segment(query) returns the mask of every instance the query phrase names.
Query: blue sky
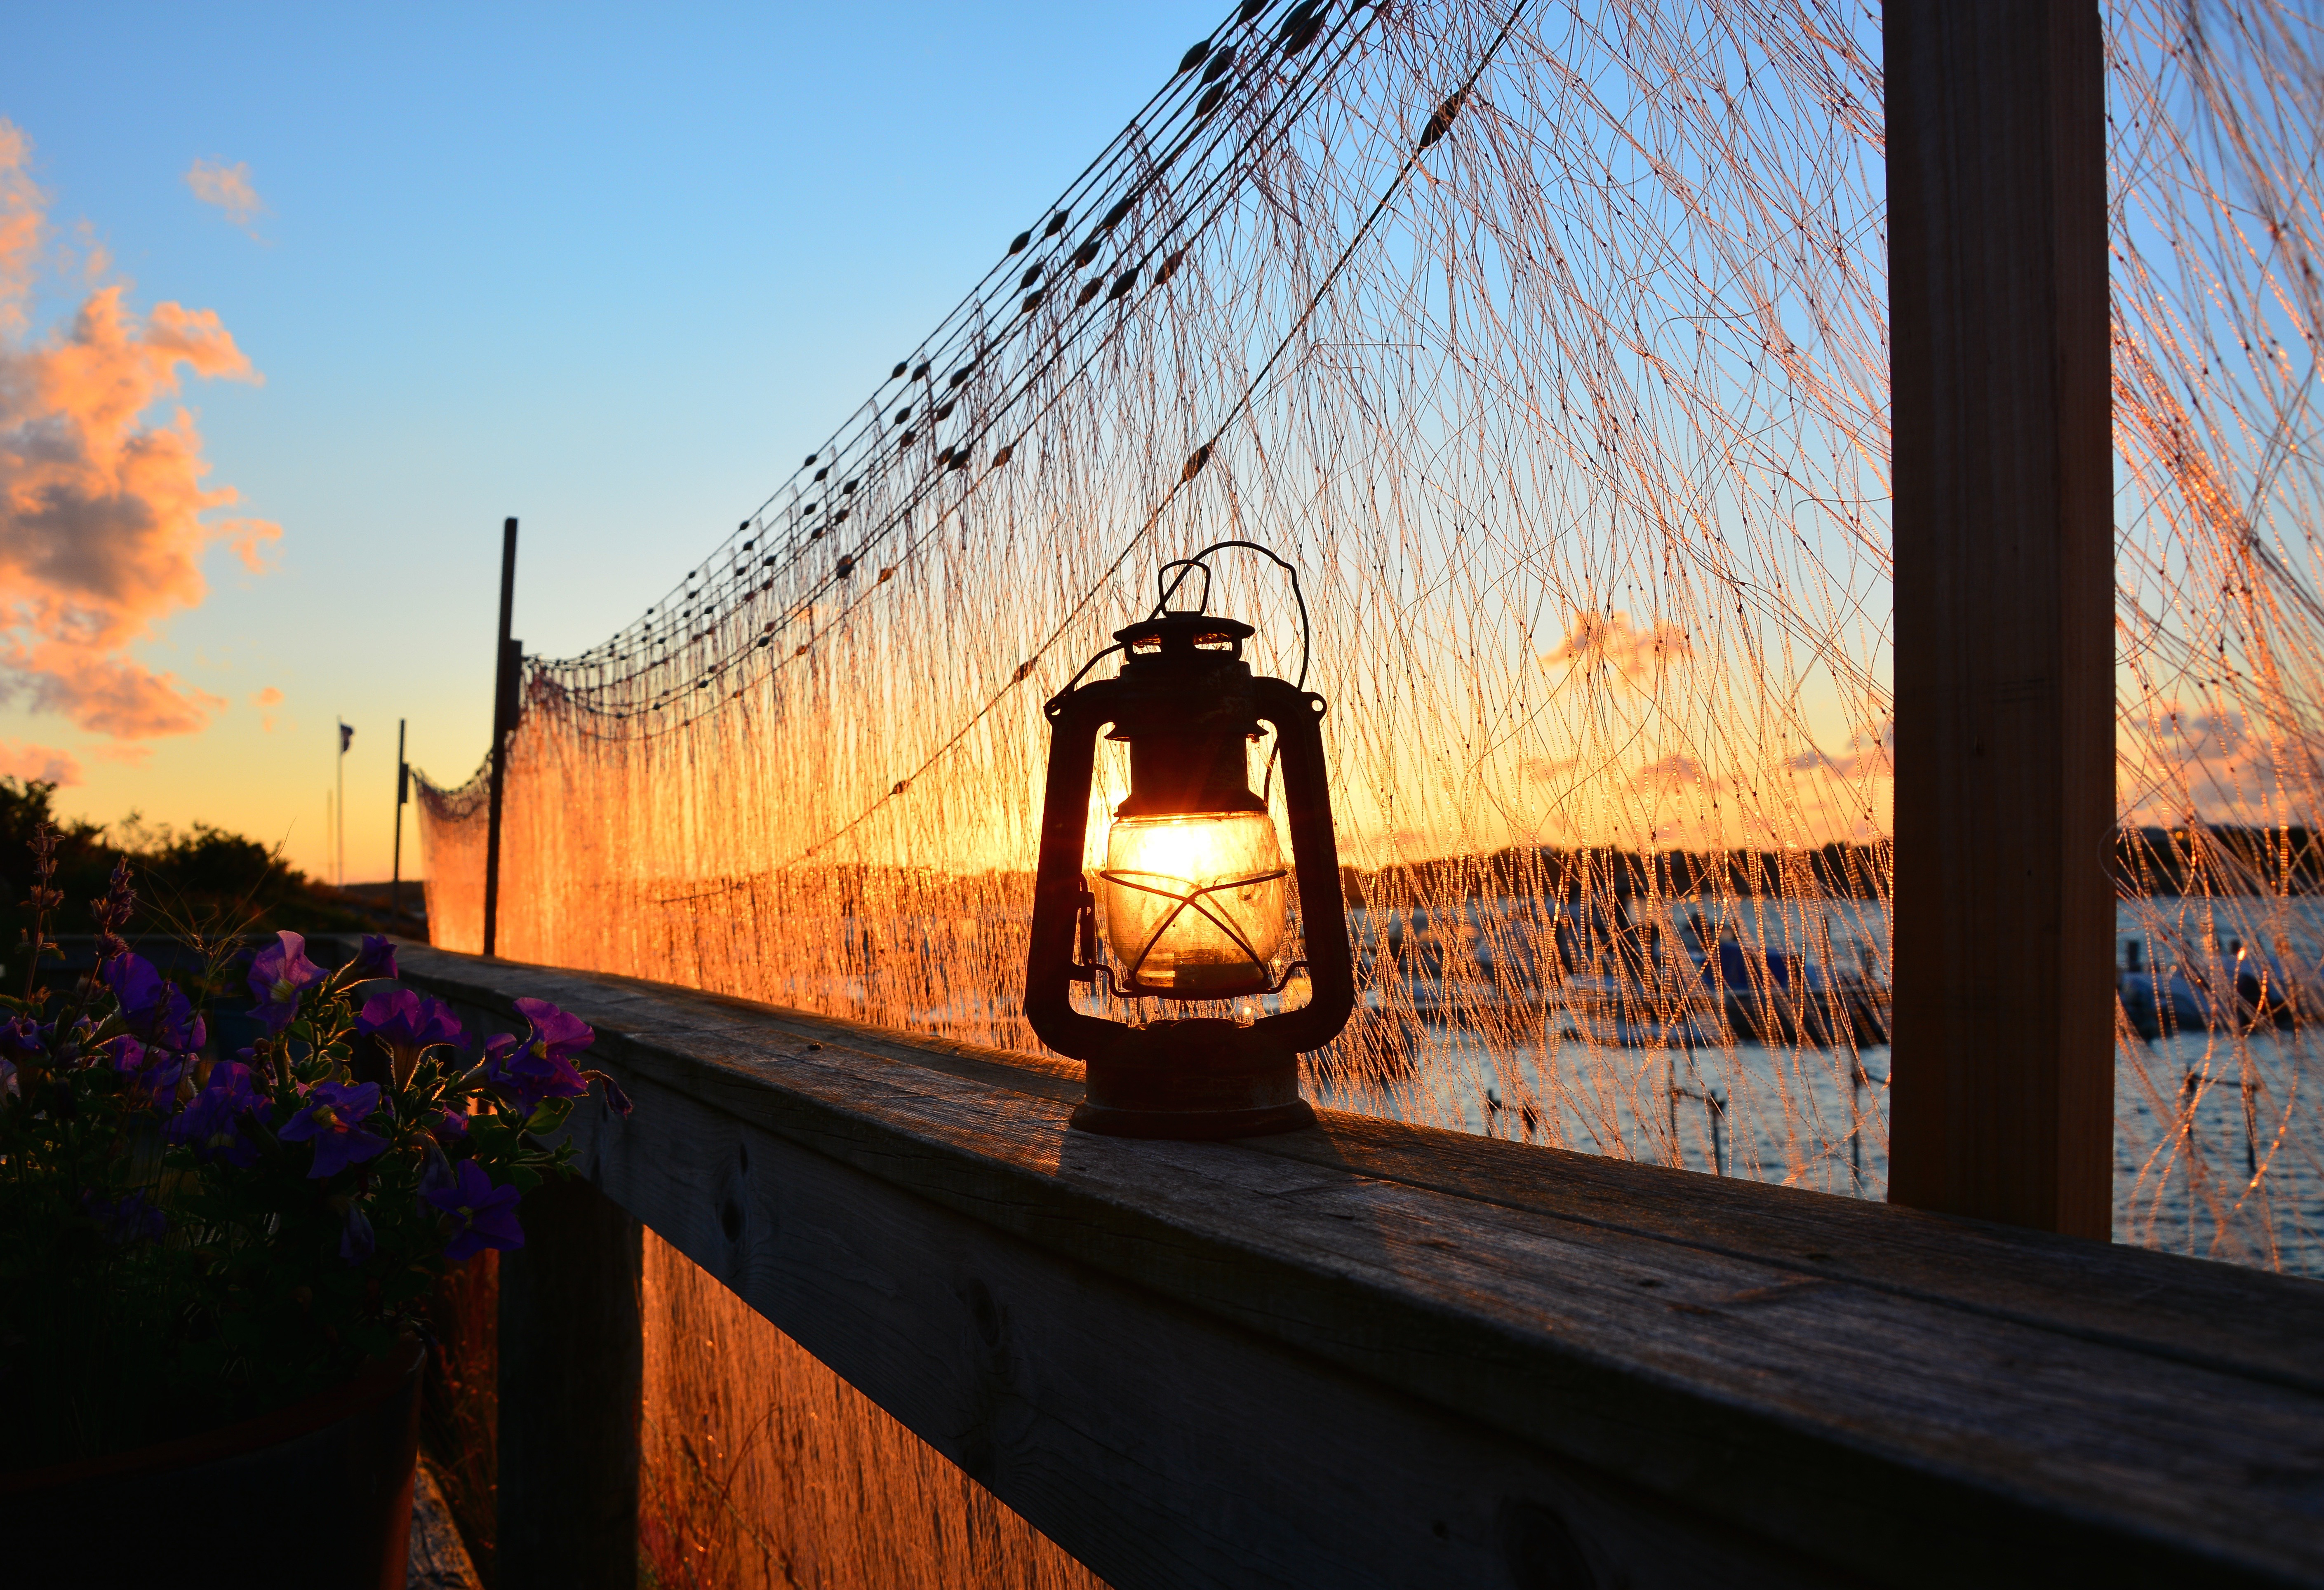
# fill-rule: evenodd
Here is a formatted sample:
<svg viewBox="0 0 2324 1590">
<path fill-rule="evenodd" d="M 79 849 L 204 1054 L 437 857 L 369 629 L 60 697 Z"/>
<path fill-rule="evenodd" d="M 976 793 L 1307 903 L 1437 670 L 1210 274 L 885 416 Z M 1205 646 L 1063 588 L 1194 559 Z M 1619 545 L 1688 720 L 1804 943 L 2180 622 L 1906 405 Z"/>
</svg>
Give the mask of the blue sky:
<svg viewBox="0 0 2324 1590">
<path fill-rule="evenodd" d="M 395 719 L 410 719 L 411 760 L 447 782 L 464 777 L 485 749 L 500 519 L 523 520 L 515 629 L 533 650 L 573 653 L 615 630 L 682 575 L 942 314 L 1161 82 L 1224 5 L 592 8 L 39 7 L 12 18 L 0 112 L 30 142 L 29 175 L 45 199 L 46 241 L 20 343 L 56 337 L 92 286 L 69 269 L 101 246 L 134 310 L 169 301 L 215 312 L 263 381 L 187 381 L 211 486 L 241 493 L 231 510 L 281 525 L 271 572 L 253 574 L 222 545 L 203 558 L 209 593 L 130 648 L 138 662 L 226 702 L 200 732 L 147 739 L 142 763 L 108 758 L 121 746 L 17 692 L 0 712 L 0 742 L 62 751 L 81 771 L 60 804 L 95 820 L 210 821 L 286 845 L 294 863 L 319 872 L 336 717 L 359 730 L 349 758 L 348 876 L 386 875 Z M 196 161 L 246 170 L 263 210 L 240 225 L 186 180 Z"/>
</svg>

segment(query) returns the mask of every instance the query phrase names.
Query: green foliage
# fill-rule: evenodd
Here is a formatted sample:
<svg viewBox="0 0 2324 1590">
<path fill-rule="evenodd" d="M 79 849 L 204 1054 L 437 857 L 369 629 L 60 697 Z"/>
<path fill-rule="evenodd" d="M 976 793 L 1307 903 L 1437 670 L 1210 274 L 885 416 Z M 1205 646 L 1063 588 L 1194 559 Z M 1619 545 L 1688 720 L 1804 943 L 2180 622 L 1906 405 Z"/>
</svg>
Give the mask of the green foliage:
<svg viewBox="0 0 2324 1590">
<path fill-rule="evenodd" d="M 65 915 L 52 921 L 51 932 L 70 932 L 106 886 L 108 874 L 120 859 L 129 859 L 157 922 L 180 933 L 208 937 L 240 931 L 355 932 L 373 925 L 370 914 L 336 897 L 281 859 L 279 852 L 244 836 L 198 822 L 188 833 L 145 823 L 135 814 L 112 826 L 56 817 L 53 784 L 0 777 L 0 957 L 12 960 L 31 921 L 24 904 L 30 884 L 24 859 L 33 832 L 45 823 L 58 837 L 56 885 L 66 899 Z"/>
<path fill-rule="evenodd" d="M 19 942 L 31 926 L 32 917 L 25 903 L 32 887 L 29 856 L 34 833 L 45 826 L 55 836 L 55 884 L 68 902 L 84 903 L 102 896 L 116 858 L 102 826 L 79 821 L 58 821 L 51 811 L 53 784 L 0 777 L 0 951 L 14 960 Z"/>
</svg>

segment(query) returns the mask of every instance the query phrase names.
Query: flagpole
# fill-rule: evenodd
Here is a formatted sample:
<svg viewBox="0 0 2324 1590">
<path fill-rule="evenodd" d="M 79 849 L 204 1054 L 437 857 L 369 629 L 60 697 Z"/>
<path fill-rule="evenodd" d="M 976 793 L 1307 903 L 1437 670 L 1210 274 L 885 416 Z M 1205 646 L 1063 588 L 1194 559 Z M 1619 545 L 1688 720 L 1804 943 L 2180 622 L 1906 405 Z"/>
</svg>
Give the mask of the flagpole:
<svg viewBox="0 0 2324 1590">
<path fill-rule="evenodd" d="M 398 764 L 392 854 L 391 893 L 391 921 L 401 916 L 401 811 L 408 801 L 409 768 L 405 758 L 405 720 L 399 720 L 397 760 Z"/>
<path fill-rule="evenodd" d="M 345 756 L 355 731 L 340 719 L 337 722 L 337 788 L 333 841 L 337 887 L 343 889 L 346 884 L 345 869 Z"/>
</svg>

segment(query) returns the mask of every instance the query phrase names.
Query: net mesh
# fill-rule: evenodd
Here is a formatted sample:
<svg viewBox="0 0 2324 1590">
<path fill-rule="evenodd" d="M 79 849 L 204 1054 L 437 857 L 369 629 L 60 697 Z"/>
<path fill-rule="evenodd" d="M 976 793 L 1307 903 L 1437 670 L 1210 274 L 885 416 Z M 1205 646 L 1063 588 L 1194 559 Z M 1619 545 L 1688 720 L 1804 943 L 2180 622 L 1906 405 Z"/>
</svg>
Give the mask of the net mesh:
<svg viewBox="0 0 2324 1590">
<path fill-rule="evenodd" d="M 1625 5 L 1400 0 L 1382 5 L 1276 4 L 1231 17 L 936 329 L 676 590 L 589 652 L 528 664 L 510 758 L 498 943 L 519 959 L 637 974 L 950 1037 L 1035 1048 L 1019 1007 L 1049 695 L 1154 601 L 1160 565 L 1231 536 L 1265 542 L 1301 570 L 1362 990 L 1357 1019 L 1309 1068 L 1313 1093 L 1342 1107 L 1867 1197 L 1885 1193 L 1892 682 L 1882 88 L 1876 11 L 1811 0 L 1645 0 Z M 2319 22 L 2296 7 L 2115 0 L 2107 5 L 2118 538 L 2119 1236 L 2249 1263 L 2324 1273 L 2324 1150 L 2305 1070 L 2323 940 L 2310 896 L 2319 646 L 2317 437 Z M 484 815 L 477 783 L 421 794 L 435 942 L 480 947 Z M 1216 557 L 1210 607 L 1258 625 L 1258 666 L 1292 677 L 1303 626 L 1277 570 L 1231 553 Z M 1093 798 L 1091 869 L 1127 766 L 1105 760 Z"/>
</svg>

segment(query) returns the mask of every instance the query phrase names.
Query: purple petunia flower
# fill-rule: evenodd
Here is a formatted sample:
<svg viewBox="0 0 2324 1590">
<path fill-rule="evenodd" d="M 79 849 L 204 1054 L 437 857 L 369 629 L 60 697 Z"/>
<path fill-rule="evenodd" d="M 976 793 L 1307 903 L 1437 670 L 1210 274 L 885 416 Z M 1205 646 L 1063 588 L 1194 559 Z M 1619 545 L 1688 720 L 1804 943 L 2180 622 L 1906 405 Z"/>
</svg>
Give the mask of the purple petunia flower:
<svg viewBox="0 0 2324 1590">
<path fill-rule="evenodd" d="M 0 1024 L 0 1060 L 19 1062 L 44 1057 L 46 1051 L 42 1029 L 30 1016 L 19 1016 Z"/>
<path fill-rule="evenodd" d="M 163 984 L 158 998 L 149 1005 L 133 1007 L 124 1003 L 121 1013 L 125 1025 L 143 1037 L 171 1049 L 194 1049 L 201 1046 L 206 1035 L 204 1020 L 194 1012 L 188 997 L 174 983 Z"/>
<path fill-rule="evenodd" d="M 134 953 L 122 953 L 103 963 L 99 978 L 115 995 L 124 1026 L 142 1038 L 172 1049 L 198 1049 L 204 1038 L 202 1020 L 194 1015 L 187 996 L 173 983 L 164 982 L 151 963 Z"/>
<path fill-rule="evenodd" d="M 523 1246 L 524 1238 L 514 1212 L 521 1195 L 512 1184 L 493 1188 L 486 1172 L 472 1160 L 458 1163 L 449 1183 L 427 1191 L 424 1196 L 447 1217 L 453 1227 L 443 1255 L 453 1263 L 462 1262 L 485 1248 L 509 1250 Z"/>
<path fill-rule="evenodd" d="M 514 1001 L 516 1011 L 526 1018 L 530 1029 L 527 1035 L 528 1045 L 537 1045 L 543 1053 L 569 1060 L 594 1043 L 595 1033 L 586 1023 L 548 1002 L 522 997 Z"/>
<path fill-rule="evenodd" d="M 81 1212 L 97 1223 L 110 1243 L 122 1246 L 140 1240 L 158 1240 L 166 1233 L 166 1212 L 147 1199 L 142 1190 L 132 1190 L 117 1200 L 101 1199 L 92 1191 L 84 1192 L 80 1201 Z"/>
<path fill-rule="evenodd" d="M 94 1040 L 100 1025 L 93 1016 L 83 1016 L 67 1028 L 60 1017 L 52 1026 L 52 1036 L 58 1046 L 57 1054 L 60 1062 L 77 1069 L 97 1064 L 103 1050 Z"/>
<path fill-rule="evenodd" d="M 390 1055 L 399 1087 L 408 1080 L 420 1055 L 430 1045 L 450 1043 L 460 1035 L 461 1025 L 446 1003 L 420 996 L 407 988 L 398 988 L 374 996 L 364 1005 L 356 1022 L 358 1033 L 375 1038 Z"/>
<path fill-rule="evenodd" d="M 601 1071 L 593 1070 L 580 1073 L 585 1082 L 595 1084 L 599 1088 L 601 1099 L 610 1113 L 625 1119 L 633 1113 L 633 1104 L 627 1093 L 611 1075 Z"/>
<path fill-rule="evenodd" d="M 527 1019 L 529 1029 L 521 1040 L 504 1034 L 490 1037 L 485 1043 L 484 1080 L 497 1091 L 528 1115 L 546 1099 L 580 1098 L 588 1089 L 571 1059 L 594 1042 L 594 1031 L 585 1023 L 547 1002 L 521 997 L 515 1002 L 517 1009 Z"/>
<path fill-rule="evenodd" d="M 360 1127 L 380 1107 L 381 1089 L 377 1083 L 318 1083 L 306 1092 L 304 1104 L 278 1134 L 284 1141 L 314 1141 L 315 1154 L 309 1179 L 325 1179 L 351 1164 L 373 1158 L 388 1147 L 386 1139 Z"/>
<path fill-rule="evenodd" d="M 258 1002 L 256 1014 L 271 1031 L 279 1032 L 294 1021 L 302 992 L 322 980 L 325 972 L 305 956 L 303 935 L 284 930 L 277 934 L 278 942 L 258 952 L 253 959 L 248 981 Z"/>
<path fill-rule="evenodd" d="M 374 1232 L 359 1202 L 352 1202 L 348 1208 L 339 1247 L 340 1257 L 349 1263 L 359 1264 L 372 1258 L 377 1249 Z"/>
<path fill-rule="evenodd" d="M 450 1160 L 434 1137 L 422 1139 L 423 1158 L 419 1190 L 423 1205 L 438 1193 L 456 1189 L 456 1183 Z"/>
<path fill-rule="evenodd" d="M 145 958 L 130 951 L 106 960 L 99 970 L 100 979 L 115 995 L 125 1012 L 134 1007 L 149 1007 L 160 1002 L 163 983 L 157 970 Z"/>
<path fill-rule="evenodd" d="M 445 1110 L 430 1126 L 429 1145 L 455 1161 L 472 1157 L 477 1153 L 477 1145 L 469 1134 L 469 1116 L 458 1110 Z"/>
<path fill-rule="evenodd" d="M 193 1056 L 148 1048 L 145 1067 L 137 1079 L 138 1084 L 150 1097 L 150 1102 L 155 1108 L 166 1108 L 174 1103 L 180 1085 L 192 1065 Z"/>
<path fill-rule="evenodd" d="M 172 1095 L 186 1069 L 187 1057 L 160 1047 L 143 1043 L 132 1034 L 121 1034 L 99 1045 L 98 1052 L 106 1058 L 115 1071 L 131 1079 L 134 1086 L 146 1092 L 157 1106 Z"/>
<path fill-rule="evenodd" d="M 348 968 L 349 981 L 358 981 L 380 979 L 394 979 L 399 975 L 394 945 L 387 935 L 365 933 L 363 937 L 361 950 Z"/>
<path fill-rule="evenodd" d="M 221 1159 L 235 1166 L 247 1166 L 254 1160 L 259 1145 L 248 1131 L 252 1121 L 263 1124 L 271 1114 L 272 1105 L 255 1090 L 249 1065 L 229 1060 L 214 1065 L 207 1084 L 169 1124 L 167 1135 L 172 1143 L 190 1144 L 202 1159 Z"/>
<path fill-rule="evenodd" d="M 511 1034 L 495 1034 L 485 1040 L 484 1079 L 503 1098 L 528 1116 L 548 1099 L 577 1098 L 586 1091 L 586 1086 L 568 1060 L 540 1053 Z"/>
<path fill-rule="evenodd" d="M 20 1016 L 0 1023 L 0 1097 L 21 1095 L 21 1087 L 18 1080 L 19 1062 L 45 1058 L 48 1032 L 28 1016 Z"/>
</svg>

